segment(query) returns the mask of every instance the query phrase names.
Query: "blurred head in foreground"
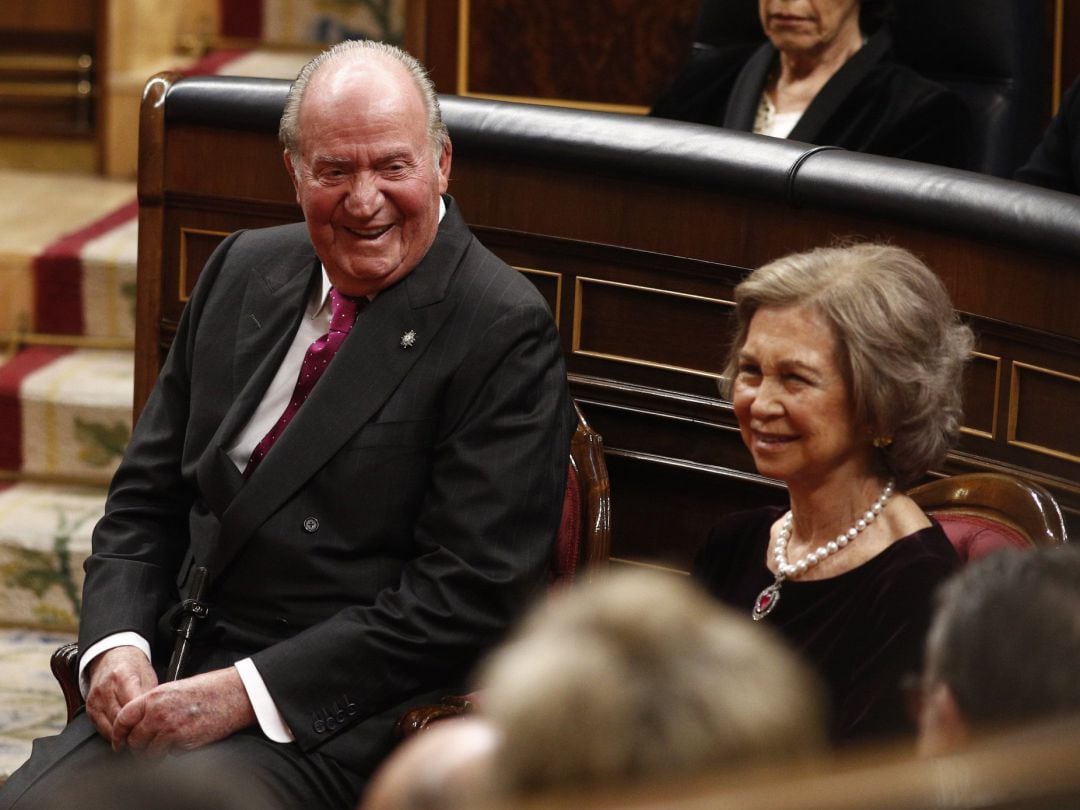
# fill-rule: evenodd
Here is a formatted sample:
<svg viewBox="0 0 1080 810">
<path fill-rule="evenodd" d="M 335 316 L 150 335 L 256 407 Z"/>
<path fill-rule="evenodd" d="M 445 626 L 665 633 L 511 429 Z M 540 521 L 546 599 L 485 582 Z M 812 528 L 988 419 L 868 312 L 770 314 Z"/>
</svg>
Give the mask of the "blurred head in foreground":
<svg viewBox="0 0 1080 810">
<path fill-rule="evenodd" d="M 1025 551 L 1003 550 L 967 565 L 940 589 L 934 620 L 928 636 L 920 713 L 920 750 L 930 755 L 960 746 L 980 732 L 1009 728 L 1080 712 L 1080 550 L 1066 546 Z"/>
<path fill-rule="evenodd" d="M 627 783 L 636 780 L 676 779 L 738 765 L 803 755 L 819 748 L 824 740 L 823 694 L 813 675 L 772 631 L 728 610 L 703 594 L 684 577 L 644 571 L 622 571 L 554 595 L 539 606 L 510 641 L 494 654 L 480 674 L 484 712 L 501 737 L 493 757 L 496 789 L 516 794 Z"/>
<path fill-rule="evenodd" d="M 490 767 L 497 736 L 490 723 L 478 716 L 464 716 L 439 721 L 410 738 L 397 749 L 376 772 L 360 806 L 364 810 L 461 810 L 478 806 L 490 792 Z"/>
</svg>

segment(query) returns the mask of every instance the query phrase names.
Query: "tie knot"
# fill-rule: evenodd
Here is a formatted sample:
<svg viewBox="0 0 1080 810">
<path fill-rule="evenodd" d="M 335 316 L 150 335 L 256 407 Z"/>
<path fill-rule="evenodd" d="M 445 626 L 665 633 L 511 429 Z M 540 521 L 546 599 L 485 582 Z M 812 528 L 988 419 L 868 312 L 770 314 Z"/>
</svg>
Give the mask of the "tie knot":
<svg viewBox="0 0 1080 810">
<path fill-rule="evenodd" d="M 330 331 L 348 333 L 354 325 L 360 303 L 364 300 L 341 293 L 332 287 L 329 293 L 331 305 L 331 316 Z"/>
</svg>

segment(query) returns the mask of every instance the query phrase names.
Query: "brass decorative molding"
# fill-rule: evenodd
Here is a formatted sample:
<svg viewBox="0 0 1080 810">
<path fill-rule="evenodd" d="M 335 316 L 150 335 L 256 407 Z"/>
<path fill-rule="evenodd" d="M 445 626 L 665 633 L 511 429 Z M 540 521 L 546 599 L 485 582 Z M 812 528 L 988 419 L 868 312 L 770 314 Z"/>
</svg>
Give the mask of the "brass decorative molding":
<svg viewBox="0 0 1080 810">
<path fill-rule="evenodd" d="M 658 288 L 612 281 L 597 278 L 578 276 L 575 281 L 571 352 L 576 355 L 617 362 L 636 366 L 684 373 L 719 381 L 721 377 L 720 371 L 692 367 L 671 363 L 665 363 L 627 355 L 593 350 L 582 346 L 582 325 L 584 314 L 584 292 L 586 285 L 629 290 L 656 296 L 702 302 L 730 309 L 734 307 L 733 301 Z"/>
<path fill-rule="evenodd" d="M 459 13 L 458 26 L 456 95 L 488 100 L 535 104 L 549 106 L 643 115 L 648 112 L 648 107 L 644 106 L 581 101 L 566 99 L 494 94 L 469 91 L 469 44 L 470 22 L 470 0 L 459 0 L 458 9 Z"/>
<path fill-rule="evenodd" d="M 991 401 L 992 405 L 991 410 L 990 430 L 986 431 L 964 425 L 959 429 L 962 434 L 970 435 L 993 440 L 997 438 L 998 430 L 999 405 L 1000 401 L 1002 360 L 1000 356 L 974 351 L 971 356 L 973 360 L 982 360 L 990 362 L 994 365 L 994 380 Z"/>
<path fill-rule="evenodd" d="M 1045 455 L 1080 464 L 1080 455 L 1069 451 L 1022 439 L 1017 436 L 1020 412 L 1021 380 L 1023 373 L 1038 375 L 1075 384 L 1080 388 L 1080 377 L 1055 370 L 1013 360 L 1009 404 L 1007 443 L 1012 446 L 1021 448 Z"/>
<path fill-rule="evenodd" d="M 185 303 L 190 299 L 187 292 L 188 268 L 188 236 L 206 236 L 219 237 L 223 239 L 230 234 L 226 231 L 195 228 L 180 226 L 180 249 L 177 296 L 179 302 Z M 201 265 L 195 272 L 201 272 Z"/>
<path fill-rule="evenodd" d="M 554 278 L 556 284 L 555 299 L 553 312 L 553 316 L 557 327 L 561 327 L 561 310 L 563 273 L 516 265 L 511 265 L 517 270 L 526 276 L 530 275 L 547 278 Z"/>
</svg>

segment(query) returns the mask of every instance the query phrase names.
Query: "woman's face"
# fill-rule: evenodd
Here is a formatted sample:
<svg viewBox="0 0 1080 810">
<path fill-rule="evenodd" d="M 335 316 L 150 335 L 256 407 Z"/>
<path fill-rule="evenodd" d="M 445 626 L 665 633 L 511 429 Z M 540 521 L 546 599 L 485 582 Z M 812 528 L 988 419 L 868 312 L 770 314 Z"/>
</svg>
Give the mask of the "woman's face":
<svg viewBox="0 0 1080 810">
<path fill-rule="evenodd" d="M 858 28 L 860 1 L 856 0 L 759 0 L 759 12 L 763 29 L 772 43 L 779 51 L 791 53 L 807 53 L 826 49 L 839 35 L 850 27 Z"/>
<path fill-rule="evenodd" d="M 837 360 L 837 341 L 827 321 L 813 307 L 793 306 L 760 308 L 752 317 L 745 345 L 740 352 L 732 398 L 743 441 L 751 452 L 759 473 L 788 482 L 813 486 L 839 474 L 862 475 L 873 461 L 868 432 L 856 425 L 851 396 Z"/>
</svg>

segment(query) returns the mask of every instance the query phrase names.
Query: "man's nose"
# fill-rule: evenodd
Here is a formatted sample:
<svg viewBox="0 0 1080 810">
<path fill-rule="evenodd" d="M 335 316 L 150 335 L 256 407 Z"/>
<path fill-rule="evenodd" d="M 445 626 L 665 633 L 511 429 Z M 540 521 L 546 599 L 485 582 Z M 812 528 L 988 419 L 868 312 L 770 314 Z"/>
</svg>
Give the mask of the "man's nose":
<svg viewBox="0 0 1080 810">
<path fill-rule="evenodd" d="M 347 209 L 350 213 L 358 215 L 367 215 L 378 209 L 381 202 L 381 193 L 374 177 L 368 174 L 358 174 L 351 182 L 348 196 L 346 200 Z"/>
</svg>

